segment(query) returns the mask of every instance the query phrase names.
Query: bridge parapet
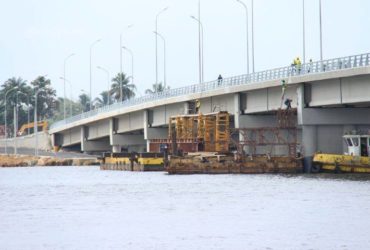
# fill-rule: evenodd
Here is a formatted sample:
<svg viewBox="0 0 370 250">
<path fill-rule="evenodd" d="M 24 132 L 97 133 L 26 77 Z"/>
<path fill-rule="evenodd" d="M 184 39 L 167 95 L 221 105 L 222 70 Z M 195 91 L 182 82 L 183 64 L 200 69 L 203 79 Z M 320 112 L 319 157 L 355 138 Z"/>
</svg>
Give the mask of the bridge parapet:
<svg viewBox="0 0 370 250">
<path fill-rule="evenodd" d="M 225 78 L 222 81 L 218 80 L 190 85 L 183 87 L 167 90 L 158 93 L 146 95 L 110 105 L 105 106 L 98 109 L 92 110 L 57 122 L 51 125 L 51 129 L 56 129 L 73 122 L 96 116 L 103 113 L 118 110 L 122 108 L 132 107 L 138 105 L 165 99 L 170 98 L 183 96 L 191 94 L 201 94 L 210 91 L 224 88 L 228 86 L 235 86 L 268 81 L 283 79 L 295 76 L 318 74 L 331 71 L 337 71 L 354 68 L 365 67 L 370 65 L 370 53 L 350 56 L 307 63 L 300 66 L 289 66 L 248 74 Z"/>
</svg>

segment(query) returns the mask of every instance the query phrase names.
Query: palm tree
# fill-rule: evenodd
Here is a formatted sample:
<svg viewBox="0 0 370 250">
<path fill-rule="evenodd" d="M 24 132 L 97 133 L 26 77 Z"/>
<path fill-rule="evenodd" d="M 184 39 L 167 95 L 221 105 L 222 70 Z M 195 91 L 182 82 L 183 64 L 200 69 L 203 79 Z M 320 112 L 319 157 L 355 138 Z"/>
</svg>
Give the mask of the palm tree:
<svg viewBox="0 0 370 250">
<path fill-rule="evenodd" d="M 93 102 L 95 107 L 98 108 L 108 104 L 111 103 L 110 99 L 111 99 L 109 94 L 108 96 L 108 91 L 104 91 L 100 93 L 100 97 L 96 97 Z"/>
<path fill-rule="evenodd" d="M 111 94 L 116 101 L 122 100 L 121 99 L 121 91 L 120 87 L 122 84 L 122 99 L 123 101 L 131 98 L 135 96 L 135 94 L 136 86 L 133 84 L 129 84 L 129 80 L 124 73 L 118 73 L 117 76 L 112 79 L 113 84 L 112 82 L 111 90 L 112 90 Z"/>
<path fill-rule="evenodd" d="M 7 119 L 9 127 L 11 127 L 13 123 L 14 119 L 13 114 L 13 109 L 17 102 L 19 107 L 18 112 L 18 124 L 22 124 L 27 122 L 28 100 L 32 100 L 26 96 L 32 96 L 32 89 L 28 86 L 26 81 L 21 78 L 12 77 L 5 82 L 1 85 L 0 98 L 1 102 L 2 100 L 1 113 L 1 121 L 5 120 L 4 119 L 5 111 L 4 113 L 5 107 L 5 101 L 7 102 Z M 10 91 L 10 90 L 15 88 L 16 86 L 18 90 Z M 5 99 L 5 95 L 8 91 L 7 100 Z M 18 91 L 24 93 L 19 95 L 17 93 Z M 30 104 L 33 106 L 33 103 Z"/>
<path fill-rule="evenodd" d="M 82 111 L 85 112 L 89 111 L 90 107 L 90 97 L 86 94 L 84 93 L 79 96 L 79 101 L 81 108 Z"/>
<path fill-rule="evenodd" d="M 162 92 L 171 88 L 168 86 L 164 87 L 164 86 L 161 81 L 160 83 L 156 84 L 157 83 L 153 84 L 152 89 L 147 89 L 145 92 L 145 94 L 152 94 Z"/>
</svg>

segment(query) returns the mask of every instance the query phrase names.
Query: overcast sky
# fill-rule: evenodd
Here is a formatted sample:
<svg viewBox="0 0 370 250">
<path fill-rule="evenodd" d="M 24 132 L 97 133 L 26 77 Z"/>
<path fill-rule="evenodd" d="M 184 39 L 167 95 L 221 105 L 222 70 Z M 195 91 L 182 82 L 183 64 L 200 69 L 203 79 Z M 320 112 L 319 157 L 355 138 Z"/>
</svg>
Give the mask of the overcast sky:
<svg viewBox="0 0 370 250">
<path fill-rule="evenodd" d="M 93 97 L 107 88 L 107 75 L 96 67 L 101 66 L 109 70 L 112 77 L 120 71 L 119 42 L 120 32 L 124 34 L 124 45 L 134 52 L 134 70 L 135 82 L 141 94 L 155 82 L 155 16 L 164 7 L 169 6 L 168 10 L 159 16 L 158 30 L 167 40 L 167 83 L 173 88 L 198 82 L 198 41 L 197 24 L 189 15 L 197 15 L 197 0 L 53 0 L 2 0 L 0 20 L 0 79 L 1 83 L 11 77 L 21 77 L 29 82 L 41 75 L 47 75 L 61 96 L 63 83 L 59 78 L 63 73 L 63 61 L 70 53 L 77 53 L 67 63 L 66 78 L 71 80 L 74 98 L 81 94 L 81 89 L 89 92 L 89 50 L 91 43 L 98 39 L 102 39 L 93 49 Z M 204 72 L 206 81 L 215 80 L 220 73 L 225 77 L 246 73 L 245 11 L 242 6 L 234 0 L 201 0 L 201 19 L 204 26 Z M 255 66 L 256 71 L 289 65 L 295 56 L 302 56 L 302 0 L 254 0 Z M 332 58 L 370 52 L 370 38 L 369 34 L 370 18 L 370 0 L 322 0 L 323 22 L 323 38 L 324 58 Z M 306 0 L 306 59 L 319 60 L 319 23 L 318 0 Z M 159 57 L 159 81 L 163 81 L 163 44 L 158 39 Z M 131 58 L 124 51 L 124 70 L 131 75 Z M 132 28 L 125 30 L 129 24 L 134 24 Z M 244 0 L 250 8 L 250 0 Z"/>
</svg>

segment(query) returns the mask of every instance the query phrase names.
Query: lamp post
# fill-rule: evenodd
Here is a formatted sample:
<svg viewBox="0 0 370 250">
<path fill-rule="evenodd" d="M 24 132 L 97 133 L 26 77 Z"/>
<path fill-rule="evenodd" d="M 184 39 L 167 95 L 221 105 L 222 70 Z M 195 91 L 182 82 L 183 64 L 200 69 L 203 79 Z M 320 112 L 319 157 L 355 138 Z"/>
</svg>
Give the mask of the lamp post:
<svg viewBox="0 0 370 250">
<path fill-rule="evenodd" d="M 249 74 L 249 35 L 248 14 L 248 8 L 246 4 L 240 0 L 235 0 L 239 3 L 245 8 L 246 14 L 246 43 L 247 49 L 246 47 L 247 51 L 247 74 Z"/>
<path fill-rule="evenodd" d="M 320 32 L 320 58 L 322 62 L 323 59 L 323 52 L 322 37 L 322 15 L 321 0 L 319 0 L 319 16 Z"/>
<path fill-rule="evenodd" d="M 72 102 L 73 97 L 72 99 L 73 94 L 71 81 L 70 81 L 64 77 L 60 77 L 60 80 L 61 78 L 64 82 L 65 85 L 65 82 L 69 83 L 70 87 L 70 99 L 69 103 L 70 109 L 70 117 L 74 116 L 73 115 Z M 65 106 L 66 100 L 66 96 L 64 99 L 63 105 Z"/>
<path fill-rule="evenodd" d="M 254 52 L 254 0 L 251 0 L 252 14 L 251 12 L 252 16 L 252 70 L 254 74 L 255 71 L 255 66 L 254 57 L 255 59 Z"/>
<path fill-rule="evenodd" d="M 67 57 L 66 57 L 64 61 L 63 72 L 64 88 L 64 101 L 66 98 L 66 63 L 71 57 L 75 55 L 73 52 L 72 54 L 71 54 Z M 63 103 L 64 119 L 66 119 L 66 109 L 65 100 Z"/>
<path fill-rule="evenodd" d="M 124 101 L 123 100 L 122 95 L 123 97 L 123 91 L 122 84 L 123 78 L 122 80 L 123 74 L 123 66 L 122 49 L 122 36 L 123 32 L 121 32 L 120 35 L 120 53 L 119 51 L 120 55 L 120 74 L 121 72 L 120 79 L 120 87 L 119 85 L 120 91 L 120 102 Z M 133 27 L 133 24 L 131 24 L 127 26 L 125 30 L 129 29 L 129 28 Z"/>
<path fill-rule="evenodd" d="M 108 86 L 107 91 L 107 101 L 106 105 L 109 105 L 110 103 L 110 74 L 108 70 L 100 66 L 97 66 L 97 68 L 103 71 L 107 74 L 107 88 Z"/>
<path fill-rule="evenodd" d="M 97 44 L 97 43 L 101 41 L 101 39 L 99 39 L 97 40 L 91 44 L 90 49 L 90 94 L 89 92 L 90 100 L 90 110 L 92 110 L 92 52 L 93 46 Z"/>
<path fill-rule="evenodd" d="M 201 21 L 194 16 L 189 16 L 196 21 L 197 21 L 201 28 L 201 34 L 199 37 L 199 72 L 199 80 L 201 84 L 204 80 L 204 67 L 203 50 L 203 39 L 204 31 L 203 26 Z"/>
<path fill-rule="evenodd" d="M 131 56 L 131 63 L 132 67 L 131 69 L 132 83 L 134 83 L 134 56 L 132 50 L 128 49 L 127 47 L 123 46 L 122 48 L 128 52 L 129 52 L 129 53 Z"/>
<path fill-rule="evenodd" d="M 30 109 L 30 106 L 29 95 L 26 95 L 25 93 L 18 91 L 17 90 L 17 94 L 20 94 L 26 97 L 27 99 L 27 122 L 29 125 L 30 121 L 30 111 L 29 113 Z M 30 128 L 28 128 L 28 136 L 30 133 Z"/>
<path fill-rule="evenodd" d="M 164 58 L 164 91 L 166 88 L 166 42 L 164 37 L 159 33 L 157 32 L 153 32 L 163 40 L 164 50 L 164 56 L 163 54 Z"/>
<path fill-rule="evenodd" d="M 37 117 L 37 101 L 38 95 L 41 91 L 45 91 L 42 89 L 43 88 L 39 89 L 35 92 L 35 99 L 34 116 L 34 127 L 35 143 L 35 156 L 38 156 L 39 152 L 38 154 L 38 135 L 37 122 L 38 124 Z"/>
<path fill-rule="evenodd" d="M 302 0 L 302 16 L 303 20 L 302 21 L 303 26 L 302 28 L 303 32 L 302 36 L 303 34 L 303 65 L 306 61 L 305 48 L 306 47 L 305 44 L 305 0 Z"/>
<path fill-rule="evenodd" d="M 155 49 L 156 65 L 156 86 L 158 83 L 158 42 L 157 35 L 155 35 Z M 167 7 L 163 9 L 157 13 L 155 23 L 155 31 L 157 34 L 158 30 L 158 18 L 160 14 L 161 14 L 169 8 Z"/>
<path fill-rule="evenodd" d="M 18 86 L 15 87 L 9 90 L 5 93 L 5 111 L 4 113 L 5 117 L 4 115 L 5 121 L 5 154 L 8 154 L 7 147 L 7 135 L 8 137 L 7 128 L 7 96 L 9 92 L 10 94 L 10 92 L 18 89 Z"/>
</svg>

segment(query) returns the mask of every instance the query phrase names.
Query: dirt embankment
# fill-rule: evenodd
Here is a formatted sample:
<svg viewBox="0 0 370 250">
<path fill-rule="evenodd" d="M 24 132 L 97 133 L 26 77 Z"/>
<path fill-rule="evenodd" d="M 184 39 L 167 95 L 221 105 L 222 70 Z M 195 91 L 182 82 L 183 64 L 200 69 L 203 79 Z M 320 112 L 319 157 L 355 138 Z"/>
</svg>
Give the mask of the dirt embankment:
<svg viewBox="0 0 370 250">
<path fill-rule="evenodd" d="M 60 158 L 44 156 L 39 157 L 22 155 L 0 155 L 0 167 L 16 167 L 39 166 L 80 166 L 99 165 L 100 163 L 98 159 L 94 158 Z"/>
</svg>

